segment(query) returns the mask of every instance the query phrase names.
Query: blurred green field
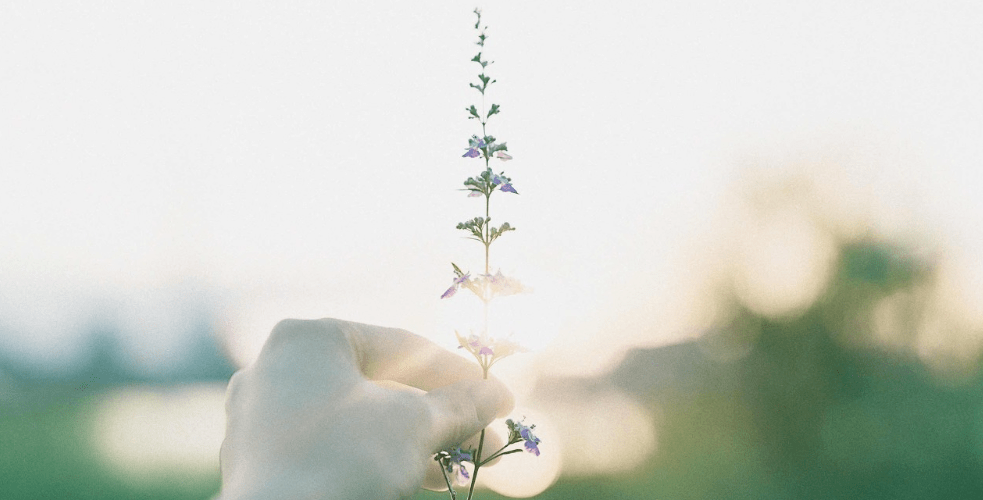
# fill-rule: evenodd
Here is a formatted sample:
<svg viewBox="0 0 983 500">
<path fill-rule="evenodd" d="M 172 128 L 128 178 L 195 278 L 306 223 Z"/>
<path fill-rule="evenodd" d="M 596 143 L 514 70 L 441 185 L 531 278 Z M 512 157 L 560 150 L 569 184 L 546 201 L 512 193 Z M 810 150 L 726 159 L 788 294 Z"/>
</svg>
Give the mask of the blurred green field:
<svg viewBox="0 0 983 500">
<path fill-rule="evenodd" d="M 1 497 L 8 500 L 35 499 L 199 499 L 208 497 L 218 490 L 219 482 L 217 466 L 212 474 L 185 474 L 163 471 L 151 481 L 136 481 L 113 469 L 102 461 L 92 443 L 91 426 L 97 394 L 80 392 L 74 387 L 32 387 L 16 405 L 5 403 L 0 408 L 0 471 Z"/>
<path fill-rule="evenodd" d="M 726 324 L 689 343 L 631 351 L 614 371 L 600 378 L 546 380 L 540 394 L 588 394 L 584 388 L 603 386 L 621 391 L 652 412 L 658 448 L 641 467 L 617 476 L 563 477 L 535 499 L 717 499 L 780 500 L 827 499 L 878 500 L 983 499 L 983 378 L 977 353 L 961 358 L 917 357 L 902 328 L 891 349 L 877 344 L 871 315 L 884 300 L 932 284 L 932 268 L 882 243 L 861 241 L 844 245 L 830 286 L 809 309 L 791 317 L 771 318 L 735 305 Z M 0 494 L 4 500 L 68 498 L 77 499 L 206 499 L 219 491 L 218 462 L 206 456 L 207 469 L 158 468 L 139 479 L 101 460 L 91 428 L 102 396 L 121 385 L 7 380 L 0 398 Z M 905 318 L 917 318 L 924 304 L 915 299 L 898 312 Z M 417 500 L 447 499 L 446 494 L 419 492 Z M 505 498 L 483 490 L 481 499 Z M 551 444 L 545 440 L 541 447 L 548 455 Z M 612 443 L 629 449 L 635 442 Z"/>
<path fill-rule="evenodd" d="M 784 442 L 761 437 L 740 394 L 724 392 L 700 394 L 679 405 L 669 405 L 663 414 L 658 454 L 641 470 L 626 476 L 561 480 L 535 499 L 791 499 L 814 498 L 891 499 L 966 499 L 983 497 L 983 469 L 980 458 L 979 413 L 966 412 L 967 408 L 980 408 L 983 391 L 960 389 L 933 390 L 927 379 L 910 372 L 911 379 L 896 379 L 887 387 L 875 388 L 879 401 L 849 416 L 837 434 L 840 455 L 832 457 L 814 450 L 795 448 L 814 446 L 830 450 L 830 443 L 809 443 L 807 430 L 800 440 Z M 0 484 L 4 484 L 2 498 L 11 500 L 53 498 L 94 499 L 204 499 L 216 494 L 219 484 L 217 468 L 192 474 L 162 471 L 149 481 L 136 481 L 102 463 L 92 446 L 88 425 L 93 415 L 93 396 L 73 394 L 73 389 L 50 389 L 34 391 L 32 405 L 4 406 L 0 416 Z M 422 492 L 413 498 L 424 500 L 447 498 L 445 494 Z M 507 498 L 483 490 L 480 499 Z M 778 457 L 766 456 L 780 449 Z"/>
</svg>

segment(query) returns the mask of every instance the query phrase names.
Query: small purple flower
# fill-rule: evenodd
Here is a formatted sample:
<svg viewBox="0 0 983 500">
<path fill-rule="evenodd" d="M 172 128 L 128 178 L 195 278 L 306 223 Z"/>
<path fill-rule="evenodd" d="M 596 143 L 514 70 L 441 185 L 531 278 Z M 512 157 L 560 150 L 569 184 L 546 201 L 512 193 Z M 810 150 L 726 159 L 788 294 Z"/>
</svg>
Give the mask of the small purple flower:
<svg viewBox="0 0 983 500">
<path fill-rule="evenodd" d="M 479 336 L 471 333 L 466 340 L 460 337 L 459 338 L 460 343 L 459 348 L 468 348 L 469 351 L 478 355 L 485 355 L 494 356 L 493 346 L 483 344 Z"/>
<path fill-rule="evenodd" d="M 471 479 L 466 469 L 463 464 L 463 462 L 473 462 L 473 458 L 471 453 L 462 451 L 460 447 L 442 453 L 446 453 L 446 460 L 445 471 L 451 474 L 457 474 L 464 479 Z"/>
<path fill-rule="evenodd" d="M 452 286 L 445 291 L 441 296 L 441 299 L 448 298 L 455 294 L 462 284 L 466 283 L 469 279 L 469 273 L 467 273 L 458 277 L 454 279 Z"/>
<path fill-rule="evenodd" d="M 506 178 L 497 174 L 493 174 L 492 183 L 497 186 L 500 185 L 501 191 L 505 192 L 509 192 L 513 193 L 518 194 L 514 188 Z"/>
<path fill-rule="evenodd" d="M 528 426 L 520 422 L 516 422 L 511 420 L 507 420 L 510 430 L 513 434 L 510 438 L 510 442 L 517 442 L 520 437 L 524 442 L 524 447 L 528 453 L 532 453 L 537 456 L 541 455 L 538 446 L 538 444 L 542 441 L 532 433 L 536 425 Z"/>
<path fill-rule="evenodd" d="M 476 135 L 469 139 L 469 147 L 463 157 L 476 158 L 481 156 L 481 149 L 487 146 L 483 139 L 479 139 Z"/>
<path fill-rule="evenodd" d="M 468 344 L 472 349 L 477 349 L 479 354 L 493 354 L 490 347 L 483 345 L 479 337 L 475 335 L 471 335 L 468 340 Z"/>
<path fill-rule="evenodd" d="M 539 441 L 532 433 L 530 428 L 521 424 L 520 432 L 520 436 L 524 439 L 528 441 Z"/>
</svg>

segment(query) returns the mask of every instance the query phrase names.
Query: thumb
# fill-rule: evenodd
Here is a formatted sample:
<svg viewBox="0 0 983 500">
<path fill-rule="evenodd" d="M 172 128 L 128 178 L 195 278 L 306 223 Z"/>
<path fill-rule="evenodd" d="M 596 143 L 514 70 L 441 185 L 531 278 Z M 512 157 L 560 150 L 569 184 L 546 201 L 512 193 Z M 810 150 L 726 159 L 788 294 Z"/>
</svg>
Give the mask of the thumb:
<svg viewBox="0 0 983 500">
<path fill-rule="evenodd" d="M 432 417 L 428 448 L 431 453 L 457 446 L 486 427 L 494 418 L 505 415 L 514 408 L 514 396 L 500 381 L 493 379 L 488 380 L 466 380 L 432 390 L 424 396 L 428 402 Z"/>
</svg>

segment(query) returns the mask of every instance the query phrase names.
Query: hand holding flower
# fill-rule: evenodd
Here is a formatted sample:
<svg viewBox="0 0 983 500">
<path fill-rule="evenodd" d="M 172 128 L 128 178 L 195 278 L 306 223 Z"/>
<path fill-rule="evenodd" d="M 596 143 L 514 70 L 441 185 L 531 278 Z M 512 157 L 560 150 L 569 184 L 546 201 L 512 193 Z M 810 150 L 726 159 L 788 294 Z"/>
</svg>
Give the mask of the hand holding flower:
<svg viewBox="0 0 983 500">
<path fill-rule="evenodd" d="M 353 498 L 392 499 L 413 494 L 421 487 L 443 489 L 444 479 L 432 466 L 434 453 L 463 442 L 478 433 L 497 416 L 504 416 L 513 406 L 512 394 L 496 379 L 483 380 L 481 370 L 472 363 L 408 331 L 330 319 L 281 321 L 273 330 L 254 366 L 238 371 L 229 384 L 227 406 L 227 434 L 221 450 L 222 491 L 219 500 L 258 498 L 344 499 Z M 386 380 L 403 385 L 398 387 L 373 382 Z"/>
</svg>

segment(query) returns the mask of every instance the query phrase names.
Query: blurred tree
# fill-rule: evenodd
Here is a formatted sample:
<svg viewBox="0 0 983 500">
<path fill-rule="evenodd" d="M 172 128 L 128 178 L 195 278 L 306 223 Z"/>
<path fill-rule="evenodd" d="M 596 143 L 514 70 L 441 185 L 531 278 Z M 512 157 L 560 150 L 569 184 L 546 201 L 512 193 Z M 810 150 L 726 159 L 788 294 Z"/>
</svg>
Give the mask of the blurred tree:
<svg viewBox="0 0 983 500">
<path fill-rule="evenodd" d="M 900 247 L 872 239 L 841 242 L 827 289 L 807 310 L 788 317 L 767 317 L 742 306 L 733 295 L 728 320 L 696 341 L 658 348 L 632 350 L 603 383 L 620 389 L 658 412 L 659 451 L 637 478 L 641 495 L 652 498 L 781 499 L 872 499 L 983 498 L 983 453 L 980 418 L 983 414 L 983 385 L 977 374 L 956 383 L 942 381 L 914 355 L 913 346 L 926 303 L 923 290 L 932 286 L 935 266 L 911 256 Z M 882 300 L 900 292 L 914 298 L 898 311 L 901 341 L 886 345 L 876 336 L 875 313 Z M 599 382 L 567 380 L 566 384 L 595 387 Z M 544 381 L 543 387 L 557 387 L 555 381 Z"/>
</svg>

